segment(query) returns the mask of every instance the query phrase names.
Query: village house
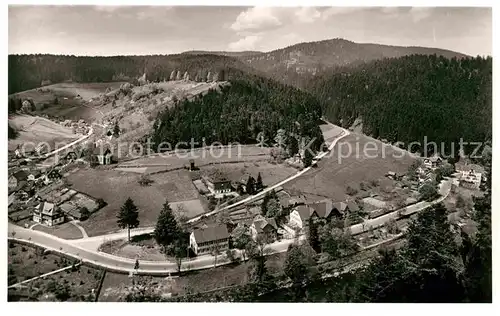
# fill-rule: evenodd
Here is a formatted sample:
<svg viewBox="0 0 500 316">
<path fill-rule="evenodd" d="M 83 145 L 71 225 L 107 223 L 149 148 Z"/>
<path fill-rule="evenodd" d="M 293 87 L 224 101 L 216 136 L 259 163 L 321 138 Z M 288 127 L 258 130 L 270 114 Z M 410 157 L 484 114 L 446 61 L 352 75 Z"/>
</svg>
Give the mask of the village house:
<svg viewBox="0 0 500 316">
<path fill-rule="evenodd" d="M 223 252 L 229 249 L 229 243 L 230 235 L 226 225 L 216 225 L 214 226 L 208 226 L 204 228 L 196 229 L 190 234 L 189 246 L 196 255 L 211 254 L 216 248 L 219 252 Z"/>
<path fill-rule="evenodd" d="M 47 202 L 42 202 L 35 207 L 33 214 L 33 221 L 43 225 L 50 226 L 54 226 L 58 224 L 63 223 L 65 219 L 64 215 L 55 204 Z"/>
<path fill-rule="evenodd" d="M 62 158 L 63 158 L 63 160 L 67 162 L 74 161 L 79 158 L 76 152 L 71 150 L 65 153 Z"/>
<path fill-rule="evenodd" d="M 295 207 L 299 205 L 302 205 L 306 203 L 306 199 L 305 197 L 301 195 L 302 196 L 290 196 L 292 197 L 283 196 L 279 198 L 279 201 L 283 208 Z"/>
<path fill-rule="evenodd" d="M 111 164 L 112 160 L 112 153 L 109 147 L 103 148 L 95 147 L 97 148 L 94 148 L 93 154 L 98 164 L 105 165 Z"/>
<path fill-rule="evenodd" d="M 202 177 L 209 191 L 215 194 L 221 194 L 223 195 L 229 193 L 233 191 L 233 186 L 232 188 L 231 182 L 227 177 L 218 170 L 214 170 L 210 175 Z"/>
<path fill-rule="evenodd" d="M 470 171 L 466 171 L 464 170 L 460 171 L 460 178 L 459 182 L 460 186 L 471 189 L 475 189 L 475 190 L 479 189 L 481 182 L 482 174 L 472 169 L 468 170 Z"/>
<path fill-rule="evenodd" d="M 25 171 L 23 169 L 12 174 L 8 179 L 8 189 L 11 190 L 18 188 L 21 183 L 22 182 L 26 182 L 28 179 L 28 173 Z"/>
<path fill-rule="evenodd" d="M 309 223 L 309 219 L 318 217 L 318 215 L 315 210 L 311 207 L 306 205 L 300 205 L 290 213 L 289 225 L 290 227 L 303 230 L 307 227 Z"/>
<path fill-rule="evenodd" d="M 275 219 L 271 218 L 261 218 L 259 219 L 255 219 L 250 226 L 250 230 L 253 240 L 257 242 L 257 238 L 262 238 L 267 243 L 271 243 L 277 240 L 277 235 L 278 227 Z"/>
<path fill-rule="evenodd" d="M 29 174 L 27 178 L 28 181 L 36 181 L 41 175 L 41 171 L 37 169 L 33 169 Z"/>
<path fill-rule="evenodd" d="M 442 163 L 443 159 L 436 154 L 433 155 L 433 156 L 424 159 L 423 164 L 424 166 L 431 169 L 435 169 L 439 167 Z"/>
</svg>

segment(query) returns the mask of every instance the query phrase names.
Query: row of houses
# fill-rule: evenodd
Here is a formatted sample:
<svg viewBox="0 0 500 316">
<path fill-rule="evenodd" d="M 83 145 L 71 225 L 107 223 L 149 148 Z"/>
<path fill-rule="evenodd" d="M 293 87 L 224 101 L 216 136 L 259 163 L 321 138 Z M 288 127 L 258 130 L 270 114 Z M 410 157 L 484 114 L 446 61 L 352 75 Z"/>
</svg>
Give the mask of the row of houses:
<svg viewBox="0 0 500 316">
<path fill-rule="evenodd" d="M 331 220 L 334 218 L 343 219 L 350 212 L 355 212 L 360 210 L 357 204 L 351 201 L 341 202 L 334 202 L 328 199 L 308 204 L 302 204 L 304 198 L 288 199 L 288 205 L 293 208 L 288 217 L 288 220 L 281 229 L 274 218 L 266 218 L 259 215 L 252 219 L 240 222 L 237 226 L 245 226 L 249 230 L 251 238 L 255 241 L 259 238 L 263 238 L 267 243 L 271 243 L 277 240 L 281 237 L 289 238 L 293 238 L 297 232 L 302 233 L 306 230 L 309 224 L 309 220 L 320 219 Z M 196 255 L 210 254 L 215 248 L 222 252 L 230 248 L 231 235 L 226 225 L 213 225 L 193 230 L 190 236 L 190 247 Z"/>
</svg>

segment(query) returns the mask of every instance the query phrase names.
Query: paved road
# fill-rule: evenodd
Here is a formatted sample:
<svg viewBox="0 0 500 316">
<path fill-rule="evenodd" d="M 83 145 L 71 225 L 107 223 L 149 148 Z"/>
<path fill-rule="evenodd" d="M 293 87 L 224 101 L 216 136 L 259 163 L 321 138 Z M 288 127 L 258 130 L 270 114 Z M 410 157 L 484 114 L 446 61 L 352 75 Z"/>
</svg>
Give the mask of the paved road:
<svg viewBox="0 0 500 316">
<path fill-rule="evenodd" d="M 64 146 L 49 153 L 44 154 L 43 157 L 43 158 L 47 158 L 61 151 L 71 147 L 77 144 L 90 137 L 93 133 L 93 129 L 91 126 L 90 129 L 87 135 L 85 135 L 78 139 Z"/>
<path fill-rule="evenodd" d="M 42 232 L 23 228 L 9 223 L 8 227 L 9 239 L 25 241 L 38 245 L 50 250 L 62 253 L 83 261 L 113 270 L 128 272 L 134 271 L 135 260 L 116 256 L 83 247 L 81 243 L 74 241 L 62 239 Z M 204 269 L 209 268 L 214 266 L 215 260 L 217 260 L 217 266 L 229 263 L 224 253 L 215 258 L 209 255 L 201 256 L 191 260 L 182 261 L 182 271 Z M 175 262 L 163 261 L 148 261 L 140 260 L 140 268 L 136 271 L 140 273 L 157 274 L 164 274 L 177 271 L 177 266 Z M 265 246 L 269 249 L 269 254 L 287 251 L 289 245 L 295 241 L 291 240 L 284 240 Z M 236 256 L 241 256 L 240 252 L 236 250 Z M 299 239 L 303 240 L 304 236 Z M 11 232 L 15 232 L 14 236 Z"/>
<path fill-rule="evenodd" d="M 127 230 L 111 234 L 75 240 L 66 240 L 38 231 L 23 228 L 10 223 L 8 225 L 9 238 L 26 241 L 54 251 L 61 252 L 73 257 L 113 270 L 128 272 L 133 271 L 135 260 L 115 256 L 97 251 L 100 244 L 109 240 L 121 239 L 127 237 Z M 177 271 L 177 263 L 165 261 L 141 261 L 138 273 L 161 274 Z M 406 208 L 400 213 L 406 215 L 411 214 L 422 210 L 445 199 L 450 192 L 452 178 L 440 183 L 439 191 L 442 196 L 434 202 L 422 202 Z M 182 262 L 182 271 L 210 268 L 214 265 L 216 258 L 208 255 Z M 398 210 L 369 221 L 364 224 L 350 226 L 354 235 L 368 230 L 370 226 L 379 227 L 390 219 L 399 217 Z M 306 168 L 293 176 L 257 194 L 239 202 L 241 204 L 255 199 L 269 191 L 305 173 L 310 168 Z M 268 245 L 271 253 L 284 252 L 294 240 L 285 240 Z M 155 228 L 147 228 L 131 230 L 131 236 L 152 232 Z M 329 146 L 330 151 L 340 139 L 349 134 L 345 129 Z M 224 254 L 217 257 L 217 266 L 229 263 Z M 322 152 L 315 158 L 319 160 L 324 157 L 328 152 Z M 236 207 L 236 203 L 226 208 Z M 304 235 L 299 238 L 304 240 Z"/>
<path fill-rule="evenodd" d="M 313 167 L 310 166 L 303 169 L 295 174 L 284 180 L 271 186 L 256 194 L 237 202 L 222 208 L 203 214 L 200 216 L 191 219 L 187 222 L 190 223 L 195 222 L 201 219 L 202 216 L 209 216 L 221 211 L 226 210 L 232 209 L 236 207 L 250 202 L 258 199 L 262 197 L 267 193 L 278 188 L 287 183 L 299 177 L 308 171 Z M 348 130 L 344 129 L 332 142 L 328 148 L 328 151 L 322 152 L 312 159 L 316 162 L 320 160 L 328 154 L 335 146 L 339 140 L 350 134 Z M 333 125 L 333 124 L 328 122 L 328 124 Z"/>
</svg>

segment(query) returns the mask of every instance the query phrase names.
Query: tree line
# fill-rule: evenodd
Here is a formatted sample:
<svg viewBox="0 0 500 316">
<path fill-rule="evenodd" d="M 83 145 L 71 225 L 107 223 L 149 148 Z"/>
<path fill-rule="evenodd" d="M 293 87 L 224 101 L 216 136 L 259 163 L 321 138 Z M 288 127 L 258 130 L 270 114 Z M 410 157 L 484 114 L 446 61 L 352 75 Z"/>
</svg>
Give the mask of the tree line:
<svg viewBox="0 0 500 316">
<path fill-rule="evenodd" d="M 406 144 L 416 141 L 423 143 L 426 135 L 428 142 L 446 143 L 445 149 L 447 154 L 451 152 L 451 143 L 455 142 L 455 156 L 459 152 L 458 143 L 461 138 L 469 142 L 483 142 L 491 139 L 492 131 L 492 58 L 447 58 L 434 55 L 412 55 L 399 58 L 378 60 L 352 67 L 337 68 L 327 75 L 322 76 L 310 83 L 307 88 L 321 100 L 324 115 L 330 120 L 345 127 L 351 126 L 357 118 L 362 118 L 363 133 L 392 142 L 400 141 Z M 472 145 L 464 148 L 468 154 L 473 149 Z M 413 149 L 423 152 L 424 148 L 416 147 Z"/>
<path fill-rule="evenodd" d="M 233 57 L 212 55 L 192 55 L 186 54 L 164 55 L 128 56 L 96 57 L 38 54 L 34 55 L 8 55 L 9 76 L 8 89 L 10 94 L 35 88 L 45 85 L 69 81 L 85 83 L 94 82 L 129 81 L 136 79 L 145 73 L 148 81 L 177 80 L 177 71 L 183 75 L 188 73 L 190 80 L 205 81 L 210 74 L 211 80 L 215 75 L 220 82 L 240 77 L 245 73 L 257 73 L 252 69 Z M 172 71 L 176 72 L 175 76 L 171 77 Z"/>
</svg>

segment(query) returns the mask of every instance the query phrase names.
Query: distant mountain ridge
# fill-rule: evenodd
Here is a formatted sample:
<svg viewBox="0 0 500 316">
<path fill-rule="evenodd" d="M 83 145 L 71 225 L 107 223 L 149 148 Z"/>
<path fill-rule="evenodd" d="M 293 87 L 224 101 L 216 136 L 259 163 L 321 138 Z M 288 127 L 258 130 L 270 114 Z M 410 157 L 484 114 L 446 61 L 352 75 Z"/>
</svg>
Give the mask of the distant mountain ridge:
<svg viewBox="0 0 500 316">
<path fill-rule="evenodd" d="M 251 56 L 256 55 L 263 54 L 263 52 L 257 51 L 245 51 L 237 52 L 217 51 L 209 51 L 197 50 L 193 50 L 191 51 L 187 51 L 180 54 L 191 55 L 215 55 L 233 57 L 238 57 Z"/>
<path fill-rule="evenodd" d="M 44 54 L 8 55 L 9 79 L 9 94 L 38 87 L 45 82 L 57 83 L 69 80 L 80 82 L 102 82 L 132 80 L 146 73 L 148 81 L 168 79 L 173 71 L 179 71 L 183 74 L 187 72 L 194 81 L 204 80 L 209 72 L 218 74 L 219 80 L 228 80 L 239 76 L 243 73 L 249 73 L 274 79 L 280 82 L 302 88 L 319 74 L 324 73 L 337 67 L 349 67 L 374 60 L 399 57 L 416 54 L 427 55 L 440 55 L 447 58 L 463 58 L 467 55 L 447 50 L 423 47 L 408 47 L 358 43 L 339 38 L 314 42 L 301 43 L 269 52 L 249 51 L 235 52 L 215 51 L 188 51 L 180 54 L 166 55 L 89 57 L 85 56 L 69 56 Z"/>
<path fill-rule="evenodd" d="M 369 43 L 359 43 L 339 38 L 326 40 L 300 43 L 268 52 L 245 51 L 241 52 L 216 52 L 202 51 L 184 52 L 188 54 L 208 54 L 229 56 L 237 58 L 244 63 L 272 78 L 288 84 L 302 86 L 301 82 L 307 81 L 314 76 L 329 69 L 351 65 L 387 58 L 394 58 L 412 55 L 435 55 L 447 58 L 465 58 L 470 56 L 454 51 L 436 48 L 409 46 L 397 46 Z"/>
</svg>

